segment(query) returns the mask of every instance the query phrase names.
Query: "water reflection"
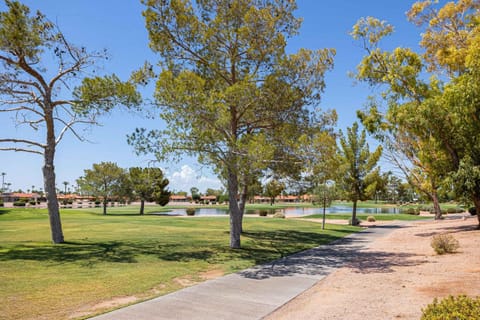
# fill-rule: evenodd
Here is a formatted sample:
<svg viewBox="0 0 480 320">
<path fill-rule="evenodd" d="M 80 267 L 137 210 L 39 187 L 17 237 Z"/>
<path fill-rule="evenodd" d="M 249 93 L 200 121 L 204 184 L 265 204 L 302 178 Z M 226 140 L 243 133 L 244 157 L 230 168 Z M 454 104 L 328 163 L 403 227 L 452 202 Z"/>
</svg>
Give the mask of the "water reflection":
<svg viewBox="0 0 480 320">
<path fill-rule="evenodd" d="M 315 208 L 293 207 L 289 207 L 281 209 L 246 210 L 246 214 L 258 215 L 260 211 L 268 211 L 268 214 L 273 214 L 277 211 L 283 211 L 287 215 L 295 215 L 300 216 L 318 214 L 323 214 L 323 208 Z M 211 216 L 228 215 L 228 209 L 206 207 L 208 208 L 197 208 L 195 214 L 197 216 Z M 398 208 L 361 208 L 357 208 L 357 213 L 372 214 L 394 214 L 398 213 Z M 346 206 L 335 206 L 326 208 L 326 213 L 336 213 L 343 214 L 352 212 L 352 207 Z M 186 209 L 173 209 L 167 213 L 163 212 L 160 214 L 177 215 L 181 216 L 186 215 Z"/>
</svg>

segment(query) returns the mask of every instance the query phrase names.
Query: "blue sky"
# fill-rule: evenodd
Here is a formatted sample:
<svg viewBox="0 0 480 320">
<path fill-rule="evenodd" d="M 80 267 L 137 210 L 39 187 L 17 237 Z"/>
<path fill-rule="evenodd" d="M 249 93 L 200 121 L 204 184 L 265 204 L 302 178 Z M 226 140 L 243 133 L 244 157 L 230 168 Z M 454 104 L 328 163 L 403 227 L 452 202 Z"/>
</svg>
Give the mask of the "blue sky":
<svg viewBox="0 0 480 320">
<path fill-rule="evenodd" d="M 416 47 L 420 39 L 420 30 L 406 21 L 405 13 L 414 1 L 350 0 L 298 0 L 297 16 L 304 19 L 299 35 L 289 41 L 288 50 L 292 52 L 301 47 L 315 49 L 328 47 L 336 49 L 335 68 L 326 77 L 327 86 L 320 106 L 324 109 L 336 109 L 339 116 L 338 128 L 344 129 L 356 120 L 356 110 L 361 109 L 372 90 L 364 85 L 356 85 L 347 72 L 354 71 L 364 53 L 348 34 L 359 17 L 372 16 L 388 21 L 395 26 L 396 32 L 386 45 Z M 115 73 L 123 79 L 127 79 L 131 71 L 142 65 L 146 59 L 154 63 L 158 58 L 148 48 L 148 39 L 142 15 L 143 6 L 139 0 L 41 0 L 21 1 L 33 10 L 40 10 L 51 20 L 57 23 L 69 41 L 92 50 L 108 49 L 111 59 L 103 66 L 105 73 Z M 80 142 L 71 136 L 66 137 L 58 147 L 56 158 L 56 174 L 58 187 L 63 190 L 63 180 L 75 185 L 75 180 L 82 175 L 84 170 L 101 161 L 112 161 L 125 168 L 136 166 L 148 166 L 153 156 L 136 156 L 126 141 L 126 136 L 138 127 L 157 128 L 162 125 L 159 120 L 149 120 L 136 113 L 119 110 L 101 118 L 102 127 L 92 127 L 86 136 L 91 142 Z M 6 172 L 5 181 L 11 183 L 11 188 L 24 190 L 43 187 L 41 170 L 43 158 L 39 155 L 8 152 L 0 152 L 0 172 Z M 164 163 L 158 164 L 165 169 L 170 180 L 170 187 L 175 190 L 188 190 L 195 185 L 202 191 L 209 187 L 218 188 L 222 186 L 208 168 L 199 166 L 194 159 L 187 158 L 178 163 Z M 0 137 L 11 137 L 25 128 L 14 128 L 9 114 L 0 114 Z M 153 90 L 144 90 L 145 98 L 151 97 Z M 0 11 L 6 10 L 3 1 L 0 5 Z"/>
</svg>

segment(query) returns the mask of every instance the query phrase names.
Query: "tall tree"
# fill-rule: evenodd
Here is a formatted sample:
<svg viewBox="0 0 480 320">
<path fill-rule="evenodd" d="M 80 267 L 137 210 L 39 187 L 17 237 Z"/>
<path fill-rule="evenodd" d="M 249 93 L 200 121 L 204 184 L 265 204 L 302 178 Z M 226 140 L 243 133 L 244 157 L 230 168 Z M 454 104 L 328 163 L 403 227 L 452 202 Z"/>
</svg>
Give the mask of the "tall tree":
<svg viewBox="0 0 480 320">
<path fill-rule="evenodd" d="M 143 0 L 147 8 L 144 12 L 152 50 L 159 53 L 163 70 L 158 77 L 155 98 L 161 110 L 160 117 L 166 121 L 167 129 L 148 132 L 141 128 L 129 137 L 138 152 L 153 152 L 161 158 L 186 154 L 197 156 L 200 163 L 212 166 L 227 186 L 229 197 L 230 225 L 230 248 L 240 248 L 243 214 L 248 193 L 249 181 L 258 176 L 258 172 L 274 165 L 290 163 L 289 167 L 301 168 L 296 152 L 298 139 L 306 128 L 312 125 L 312 112 L 305 106 L 317 104 L 325 86 L 324 75 L 333 65 L 333 50 L 316 50 L 299 49 L 298 53 L 287 55 L 285 51 L 287 39 L 297 34 L 301 21 L 293 16 L 297 4 L 292 0 L 247 0 L 229 1 L 205 0 L 193 2 L 189 0 Z"/>
<path fill-rule="evenodd" d="M 159 168 L 153 168 L 151 167 L 145 168 L 134 167 L 129 169 L 129 174 L 128 179 L 133 192 L 133 196 L 141 200 L 140 215 L 144 215 L 144 209 L 145 201 L 155 201 L 158 205 L 165 206 L 169 201 L 170 193 L 166 188 L 169 183 L 168 179 L 165 178 L 161 169 Z"/>
<path fill-rule="evenodd" d="M 93 164 L 92 169 L 84 169 L 84 175 L 77 180 L 77 184 L 85 191 L 98 197 L 102 198 L 103 206 L 103 214 L 107 215 L 107 205 L 109 200 L 114 196 L 118 195 L 122 192 L 126 174 L 124 169 L 120 168 L 116 163 L 110 162 L 102 162 L 98 164 Z"/>
<path fill-rule="evenodd" d="M 273 205 L 275 201 L 275 198 L 279 196 L 285 189 L 285 184 L 282 182 L 275 179 L 272 179 L 266 183 L 264 193 L 266 196 L 270 198 L 270 204 Z"/>
<path fill-rule="evenodd" d="M 44 162 L 42 170 L 49 214 L 52 239 L 55 244 L 64 242 L 57 196 L 54 164 L 56 147 L 68 131 L 79 139 L 84 140 L 76 129 L 76 125 L 95 124 L 99 113 L 112 109 L 115 105 L 122 104 L 128 106 L 140 104 L 140 96 L 136 91 L 134 84 L 121 82 L 115 75 L 89 78 L 85 75 L 95 72 L 94 66 L 100 60 L 106 58 L 105 52 L 89 52 L 83 47 L 77 47 L 68 42 L 55 24 L 47 20 L 45 16 L 39 12 L 31 15 L 28 7 L 17 1 L 5 0 L 7 11 L 0 12 L 0 113 L 11 113 L 15 119 L 15 125 L 23 127 L 18 135 L 0 139 L 0 150 L 32 153 L 42 155 Z M 34 129 L 33 135 L 28 133 L 27 129 Z"/>
<path fill-rule="evenodd" d="M 408 48 L 399 47 L 392 51 L 381 50 L 380 41 L 393 32 L 393 27 L 374 18 L 360 20 L 354 27 L 353 36 L 363 42 L 367 53 L 358 69 L 357 78 L 375 86 L 382 85 L 386 90 L 380 94 L 388 102 L 384 118 L 389 125 L 388 130 L 411 137 L 411 141 L 417 141 L 428 150 L 433 150 L 434 158 L 431 152 L 424 152 L 418 157 L 429 176 L 431 182 L 441 181 L 448 177 L 455 183 L 457 195 L 469 195 L 478 211 L 480 208 L 480 123 L 479 119 L 480 109 L 480 62 L 480 1 L 460 0 L 456 2 L 449 2 L 442 7 L 435 1 L 420 1 L 414 4 L 408 14 L 408 18 L 417 25 L 424 28 L 420 44 L 425 50 L 424 54 L 415 52 Z M 377 109 L 371 108 L 369 115 L 379 113 Z M 426 74 L 432 76 L 427 80 Z"/>
<path fill-rule="evenodd" d="M 363 129 L 359 136 L 359 130 L 358 123 L 355 122 L 351 128 L 347 128 L 347 135 L 345 136 L 341 133 L 339 153 L 339 157 L 341 165 L 341 182 L 346 192 L 347 198 L 353 202 L 352 216 L 351 225 L 357 224 L 356 211 L 358 201 L 366 200 L 367 190 L 370 183 L 374 181 L 375 172 L 374 170 L 381 155 L 383 149 L 379 146 L 373 153 L 370 152 L 368 144 L 366 140 L 366 131 Z"/>
</svg>

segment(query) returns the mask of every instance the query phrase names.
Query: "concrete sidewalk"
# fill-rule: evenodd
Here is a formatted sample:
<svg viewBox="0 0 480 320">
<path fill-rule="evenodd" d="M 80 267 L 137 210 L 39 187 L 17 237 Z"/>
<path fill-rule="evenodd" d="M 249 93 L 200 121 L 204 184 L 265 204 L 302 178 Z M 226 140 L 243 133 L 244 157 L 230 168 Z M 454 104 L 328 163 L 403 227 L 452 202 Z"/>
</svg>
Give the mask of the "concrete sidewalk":
<svg viewBox="0 0 480 320">
<path fill-rule="evenodd" d="M 331 244 L 322 246 L 295 254 L 270 263 L 258 266 L 183 289 L 176 292 L 92 318 L 98 320 L 163 319 L 167 320 L 178 319 L 239 319 L 261 319 L 314 285 L 319 281 L 336 269 L 341 267 L 353 259 L 357 259 L 361 256 L 360 250 L 367 249 L 374 240 L 387 234 L 395 229 L 405 226 L 405 223 L 396 223 L 392 225 L 374 227 L 348 236 Z"/>
</svg>

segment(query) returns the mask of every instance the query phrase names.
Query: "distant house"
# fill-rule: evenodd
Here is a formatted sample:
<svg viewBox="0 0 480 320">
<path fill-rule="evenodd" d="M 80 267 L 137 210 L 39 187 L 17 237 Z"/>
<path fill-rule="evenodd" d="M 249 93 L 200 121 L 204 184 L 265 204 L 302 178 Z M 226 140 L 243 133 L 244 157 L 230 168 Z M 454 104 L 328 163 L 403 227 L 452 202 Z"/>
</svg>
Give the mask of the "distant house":
<svg viewBox="0 0 480 320">
<path fill-rule="evenodd" d="M 191 197 L 184 195 L 171 195 L 170 198 L 170 202 L 182 202 L 184 203 L 189 202 L 191 201 Z"/>
<path fill-rule="evenodd" d="M 37 193 L 18 193 L 12 192 L 14 193 L 4 193 L 2 194 L 2 198 L 4 202 L 13 202 L 18 201 L 22 199 L 30 200 L 31 199 L 37 199 L 41 196 Z"/>
<path fill-rule="evenodd" d="M 200 200 L 206 202 L 215 203 L 217 199 L 217 197 L 212 195 L 208 196 L 202 196 L 201 195 Z"/>
</svg>

